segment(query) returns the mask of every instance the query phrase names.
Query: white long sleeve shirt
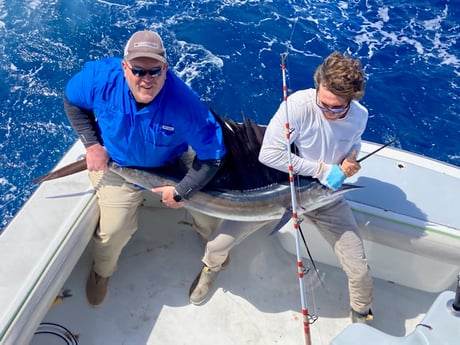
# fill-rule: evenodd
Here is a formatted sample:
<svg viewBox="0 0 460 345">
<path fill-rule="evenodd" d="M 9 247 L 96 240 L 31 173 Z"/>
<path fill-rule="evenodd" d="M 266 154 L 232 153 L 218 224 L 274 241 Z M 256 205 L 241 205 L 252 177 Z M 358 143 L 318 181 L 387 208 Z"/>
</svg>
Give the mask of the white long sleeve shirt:
<svg viewBox="0 0 460 345">
<path fill-rule="evenodd" d="M 360 151 L 361 136 L 365 130 L 368 118 L 368 110 L 357 101 L 352 101 L 349 110 L 345 117 L 335 120 L 328 120 L 316 104 L 316 89 L 308 89 L 295 92 L 287 98 L 287 115 L 286 111 L 286 103 L 283 101 L 267 127 L 259 156 L 260 162 L 266 165 L 281 171 L 288 171 L 288 155 L 286 131 L 286 123 L 292 131 L 290 138 L 290 144 L 294 143 L 297 148 L 297 154 L 292 153 L 291 157 L 294 173 L 306 176 L 316 176 L 321 162 L 328 164 L 339 164 L 354 150 Z"/>
</svg>

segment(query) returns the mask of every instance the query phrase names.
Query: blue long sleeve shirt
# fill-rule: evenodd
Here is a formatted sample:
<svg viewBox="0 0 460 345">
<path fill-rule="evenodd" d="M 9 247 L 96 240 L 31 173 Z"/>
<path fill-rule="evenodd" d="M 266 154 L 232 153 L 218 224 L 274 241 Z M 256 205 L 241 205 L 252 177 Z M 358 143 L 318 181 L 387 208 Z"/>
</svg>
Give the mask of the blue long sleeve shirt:
<svg viewBox="0 0 460 345">
<path fill-rule="evenodd" d="M 139 110 L 124 77 L 120 58 L 108 58 L 86 63 L 81 71 L 72 77 L 66 87 L 66 97 L 71 104 L 94 113 L 101 140 L 112 160 L 122 166 L 143 167 L 160 167 L 173 160 L 187 150 L 189 144 L 194 150 L 199 160 L 221 159 L 226 152 L 220 126 L 208 109 L 199 99 L 198 95 L 172 72 L 168 69 L 164 87 L 149 105 Z"/>
</svg>

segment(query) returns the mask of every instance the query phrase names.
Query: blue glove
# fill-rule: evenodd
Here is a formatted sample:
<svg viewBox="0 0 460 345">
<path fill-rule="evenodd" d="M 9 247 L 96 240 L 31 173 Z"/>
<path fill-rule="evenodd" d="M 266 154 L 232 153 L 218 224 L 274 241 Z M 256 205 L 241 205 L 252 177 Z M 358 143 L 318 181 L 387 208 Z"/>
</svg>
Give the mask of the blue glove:
<svg viewBox="0 0 460 345">
<path fill-rule="evenodd" d="M 337 164 L 323 164 L 322 168 L 320 172 L 317 177 L 321 184 L 333 190 L 339 189 L 345 180 L 346 178 L 345 174 Z"/>
</svg>

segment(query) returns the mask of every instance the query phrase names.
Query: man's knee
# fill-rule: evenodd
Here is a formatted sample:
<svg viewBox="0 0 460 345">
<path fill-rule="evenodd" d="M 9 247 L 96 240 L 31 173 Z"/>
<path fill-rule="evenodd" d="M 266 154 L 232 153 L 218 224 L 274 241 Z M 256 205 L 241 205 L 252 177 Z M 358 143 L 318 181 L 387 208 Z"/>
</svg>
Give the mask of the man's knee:
<svg viewBox="0 0 460 345">
<path fill-rule="evenodd" d="M 221 224 L 223 220 L 193 211 L 188 211 L 192 215 L 193 221 L 193 226 L 198 233 L 206 240 L 210 238 L 215 231 Z"/>
</svg>

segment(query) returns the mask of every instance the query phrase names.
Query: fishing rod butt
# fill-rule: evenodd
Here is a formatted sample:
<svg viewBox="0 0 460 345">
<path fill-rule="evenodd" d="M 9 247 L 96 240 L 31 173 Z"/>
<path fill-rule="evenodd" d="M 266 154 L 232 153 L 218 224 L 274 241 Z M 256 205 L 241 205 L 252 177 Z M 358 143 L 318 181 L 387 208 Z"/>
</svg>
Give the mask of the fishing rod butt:
<svg viewBox="0 0 460 345">
<path fill-rule="evenodd" d="M 359 163 L 363 161 L 371 156 L 375 154 L 386 147 L 399 140 L 399 139 L 400 138 L 396 137 L 394 138 L 385 144 L 381 146 L 375 150 L 362 157 L 358 159 L 357 160 L 358 164 Z"/>
</svg>

